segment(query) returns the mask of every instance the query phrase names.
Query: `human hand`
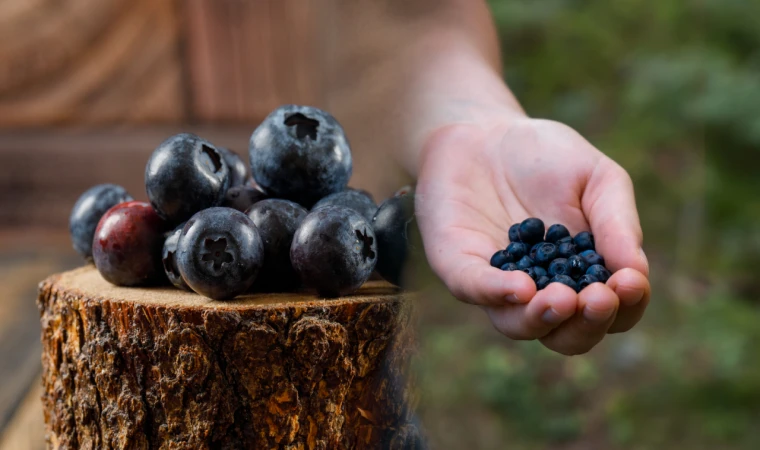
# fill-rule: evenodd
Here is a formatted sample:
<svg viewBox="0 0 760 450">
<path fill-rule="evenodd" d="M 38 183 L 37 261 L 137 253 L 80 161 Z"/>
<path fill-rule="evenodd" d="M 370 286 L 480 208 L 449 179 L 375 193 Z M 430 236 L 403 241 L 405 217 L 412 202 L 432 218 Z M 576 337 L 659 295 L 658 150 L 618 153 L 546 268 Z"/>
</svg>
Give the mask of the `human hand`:
<svg viewBox="0 0 760 450">
<path fill-rule="evenodd" d="M 484 124 L 459 124 L 443 127 L 432 133 L 423 150 L 416 191 L 417 217 L 428 259 L 433 269 L 457 299 L 483 307 L 495 328 L 512 339 L 538 339 L 549 349 L 568 355 L 588 352 L 608 334 L 627 331 L 641 319 L 650 299 L 647 259 L 641 249 L 642 237 L 631 180 L 627 172 L 567 126 L 551 121 L 523 118 Z M 489 265 L 491 254 L 507 246 L 509 226 L 528 217 L 539 217 L 548 226 L 555 223 L 565 224 L 572 234 L 588 229 L 595 235 L 597 252 L 605 257 L 607 267 L 614 273 L 606 284 L 594 283 L 579 293 L 560 283 L 553 283 L 539 292 L 527 273 L 505 272 Z"/>
</svg>

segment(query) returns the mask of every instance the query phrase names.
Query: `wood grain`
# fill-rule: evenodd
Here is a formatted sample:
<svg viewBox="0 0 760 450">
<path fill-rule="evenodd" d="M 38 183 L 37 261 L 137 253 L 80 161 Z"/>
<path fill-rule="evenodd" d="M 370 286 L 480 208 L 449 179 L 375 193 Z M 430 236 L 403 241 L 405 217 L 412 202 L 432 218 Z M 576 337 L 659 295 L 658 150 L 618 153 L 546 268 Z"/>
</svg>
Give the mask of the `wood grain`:
<svg viewBox="0 0 760 450">
<path fill-rule="evenodd" d="M 174 1 L 133 0 L 70 0 L 65 2 L 14 0 L 5 0 L 0 7 L 0 89 L 0 126 L 7 128 L 67 124 L 89 124 L 161 122 L 177 122 L 186 117 L 182 82 L 182 64 L 179 51 L 179 27 L 177 7 Z"/>
<path fill-rule="evenodd" d="M 419 448 L 421 437 L 412 420 L 416 399 L 409 367 L 415 348 L 411 299 L 385 282 L 370 282 L 350 296 L 325 301 L 307 293 L 246 295 L 224 303 L 168 288 L 121 288 L 110 285 L 92 268 L 82 268 L 48 278 L 41 286 L 38 304 L 41 314 L 43 353 L 43 403 L 48 445 L 54 448 L 205 448 L 370 449 L 398 449 Z"/>
</svg>

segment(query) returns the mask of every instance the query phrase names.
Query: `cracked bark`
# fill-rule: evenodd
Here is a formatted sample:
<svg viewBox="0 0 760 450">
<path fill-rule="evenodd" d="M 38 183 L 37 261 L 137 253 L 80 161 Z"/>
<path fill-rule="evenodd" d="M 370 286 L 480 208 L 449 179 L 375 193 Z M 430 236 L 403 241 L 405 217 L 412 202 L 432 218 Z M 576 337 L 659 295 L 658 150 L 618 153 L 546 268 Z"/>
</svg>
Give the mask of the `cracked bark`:
<svg viewBox="0 0 760 450">
<path fill-rule="evenodd" d="M 422 447 L 419 431 L 412 420 L 415 397 L 408 366 L 415 350 L 410 300 L 385 283 L 371 282 L 352 297 L 320 301 L 309 295 L 281 294 L 251 296 L 228 302 L 215 302 L 193 294 L 167 289 L 123 289 L 106 283 L 93 268 L 83 268 L 50 277 L 40 284 L 38 303 L 41 315 L 43 352 L 43 400 L 48 447 L 59 449 L 240 449 L 368 449 L 377 448 L 411 449 Z"/>
</svg>

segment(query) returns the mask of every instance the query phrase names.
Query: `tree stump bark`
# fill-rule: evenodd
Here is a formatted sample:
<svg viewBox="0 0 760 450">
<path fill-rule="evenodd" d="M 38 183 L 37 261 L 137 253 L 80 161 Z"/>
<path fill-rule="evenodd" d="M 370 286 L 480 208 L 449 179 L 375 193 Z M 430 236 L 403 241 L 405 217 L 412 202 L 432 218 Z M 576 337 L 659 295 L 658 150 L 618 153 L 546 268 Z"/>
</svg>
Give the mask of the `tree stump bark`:
<svg viewBox="0 0 760 450">
<path fill-rule="evenodd" d="M 412 420 L 415 396 L 409 371 L 409 362 L 415 351 L 410 301 L 397 289 L 382 282 L 370 282 L 353 296 L 325 301 L 308 294 L 257 294 L 222 303 L 193 294 L 165 288 L 119 288 L 104 281 L 92 266 L 53 276 L 40 284 L 38 303 L 42 327 L 43 401 L 48 447 L 58 449 L 249 449 L 413 449 L 422 446 L 418 430 Z"/>
</svg>

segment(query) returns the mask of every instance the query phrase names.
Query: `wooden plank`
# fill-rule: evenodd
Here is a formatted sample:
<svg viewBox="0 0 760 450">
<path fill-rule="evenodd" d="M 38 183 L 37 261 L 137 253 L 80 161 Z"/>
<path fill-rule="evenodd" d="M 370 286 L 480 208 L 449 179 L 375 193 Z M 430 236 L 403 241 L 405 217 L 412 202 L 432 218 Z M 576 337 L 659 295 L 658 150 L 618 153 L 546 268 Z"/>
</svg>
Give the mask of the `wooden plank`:
<svg viewBox="0 0 760 450">
<path fill-rule="evenodd" d="M 182 34 L 185 40 L 192 116 L 200 121 L 249 121 L 266 115 L 273 109 L 283 103 L 319 104 L 322 81 L 319 66 L 319 39 L 314 39 L 319 23 L 318 18 L 325 5 L 321 2 L 305 2 L 298 0 L 267 0 L 251 2 L 242 2 L 238 0 L 188 0 L 183 11 L 186 26 Z"/>
<path fill-rule="evenodd" d="M 71 124 L 107 124 L 112 123 L 177 122 L 186 118 L 183 97 L 182 65 L 179 50 L 178 13 L 175 2 L 146 0 L 75 0 L 42 4 L 36 0 L 5 0 L 0 8 L 0 37 L 0 121 L 0 127 L 8 128 Z"/>
<path fill-rule="evenodd" d="M 0 436 L 0 450 L 45 450 L 44 421 L 41 398 L 42 392 L 40 377 L 36 377 L 32 383 L 31 388 L 26 396 L 20 404 L 13 417 L 4 431 Z"/>
</svg>

